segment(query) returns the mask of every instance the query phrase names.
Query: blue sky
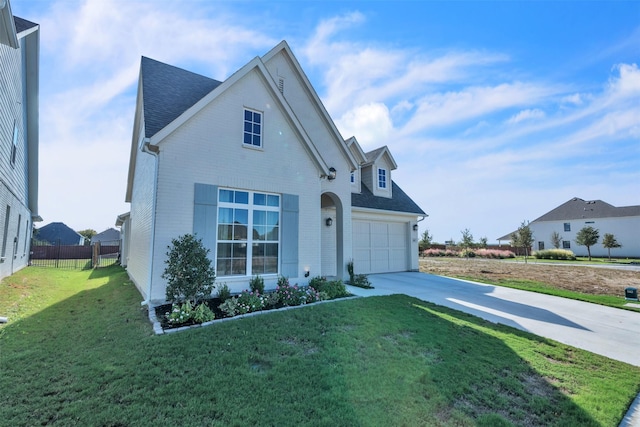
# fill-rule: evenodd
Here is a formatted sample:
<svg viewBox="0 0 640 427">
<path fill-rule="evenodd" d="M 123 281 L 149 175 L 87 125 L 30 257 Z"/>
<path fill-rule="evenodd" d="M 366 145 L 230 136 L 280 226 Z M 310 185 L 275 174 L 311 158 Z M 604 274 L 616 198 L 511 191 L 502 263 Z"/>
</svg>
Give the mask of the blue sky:
<svg viewBox="0 0 640 427">
<path fill-rule="evenodd" d="M 420 223 L 421 234 L 427 228 L 437 241 L 461 240 L 461 231 L 468 228 L 476 240 L 486 236 L 490 242 L 514 230 L 524 220 L 532 220 L 572 198 L 600 199 L 617 206 L 640 205 L 640 1 L 373 1 L 351 2 L 327 1 L 135 1 L 11 0 L 13 14 L 41 24 L 40 151 L 40 213 L 45 222 L 61 221 L 77 230 L 92 228 L 99 232 L 114 225 L 117 215 L 130 210 L 124 201 L 139 63 L 142 55 L 222 80 L 256 56 L 263 55 L 281 40 L 286 39 L 344 138 L 355 136 L 366 151 L 387 145 L 399 166 L 392 177 L 430 216 Z"/>
</svg>

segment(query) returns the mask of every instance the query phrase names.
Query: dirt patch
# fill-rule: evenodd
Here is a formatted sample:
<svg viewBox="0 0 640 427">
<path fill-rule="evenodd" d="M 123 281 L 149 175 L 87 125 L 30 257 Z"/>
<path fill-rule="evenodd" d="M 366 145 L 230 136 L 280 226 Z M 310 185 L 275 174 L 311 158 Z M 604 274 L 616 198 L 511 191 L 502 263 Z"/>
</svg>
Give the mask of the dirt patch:
<svg viewBox="0 0 640 427">
<path fill-rule="evenodd" d="M 594 295 L 624 296 L 624 290 L 628 287 L 640 288 L 640 272 L 597 267 L 578 266 L 563 264 L 543 264 L 532 262 L 528 263 L 474 258 L 467 259 L 461 258 L 420 258 L 420 271 L 433 274 L 454 277 L 465 277 L 494 280 L 531 280 L 541 282 L 559 288 Z"/>
</svg>

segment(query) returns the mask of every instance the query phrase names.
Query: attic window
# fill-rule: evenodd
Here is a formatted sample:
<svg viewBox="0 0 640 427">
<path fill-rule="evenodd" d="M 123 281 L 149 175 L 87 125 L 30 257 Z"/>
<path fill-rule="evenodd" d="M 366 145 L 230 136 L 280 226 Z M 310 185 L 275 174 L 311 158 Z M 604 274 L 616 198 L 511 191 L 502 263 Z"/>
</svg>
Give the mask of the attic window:
<svg viewBox="0 0 640 427">
<path fill-rule="evenodd" d="M 378 188 L 382 189 L 386 189 L 387 187 L 387 181 L 386 170 L 379 167 L 378 172 Z"/>
<path fill-rule="evenodd" d="M 244 122 L 243 143 L 246 145 L 256 147 L 262 147 L 262 113 L 253 110 L 245 109 L 244 112 Z"/>
</svg>

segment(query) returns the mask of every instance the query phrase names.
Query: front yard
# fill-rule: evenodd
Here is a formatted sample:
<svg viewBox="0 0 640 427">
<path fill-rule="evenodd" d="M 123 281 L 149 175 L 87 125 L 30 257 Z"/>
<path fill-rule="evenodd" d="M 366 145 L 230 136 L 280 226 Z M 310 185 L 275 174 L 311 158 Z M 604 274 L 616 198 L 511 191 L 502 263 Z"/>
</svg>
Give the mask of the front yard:
<svg viewBox="0 0 640 427">
<path fill-rule="evenodd" d="M 4 400 L 0 408 L 0 424 L 13 425 L 332 425 L 431 425 L 454 426 L 547 425 L 616 426 L 620 421 L 640 388 L 640 369 L 503 326 L 491 324 L 474 317 L 405 296 L 374 297 L 339 301 L 241 319 L 163 336 L 154 335 L 136 289 L 119 266 L 90 271 L 68 271 L 30 267 L 0 283 L 0 315 L 9 317 L 9 324 L 0 325 L 0 388 Z"/>
</svg>

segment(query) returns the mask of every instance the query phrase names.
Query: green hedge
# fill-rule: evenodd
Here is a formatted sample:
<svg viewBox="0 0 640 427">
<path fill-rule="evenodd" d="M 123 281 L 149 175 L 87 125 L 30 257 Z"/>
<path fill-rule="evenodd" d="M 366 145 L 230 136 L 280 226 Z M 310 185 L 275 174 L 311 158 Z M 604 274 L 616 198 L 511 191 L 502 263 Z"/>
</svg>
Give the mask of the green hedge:
<svg viewBox="0 0 640 427">
<path fill-rule="evenodd" d="M 534 251 L 533 256 L 537 259 L 543 259 L 564 260 L 576 260 L 576 256 L 572 251 L 563 249 L 552 249 L 548 250 Z"/>
</svg>

